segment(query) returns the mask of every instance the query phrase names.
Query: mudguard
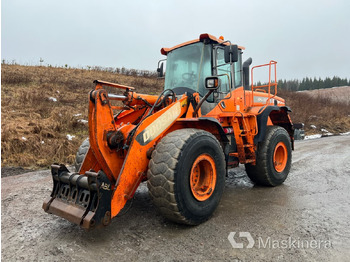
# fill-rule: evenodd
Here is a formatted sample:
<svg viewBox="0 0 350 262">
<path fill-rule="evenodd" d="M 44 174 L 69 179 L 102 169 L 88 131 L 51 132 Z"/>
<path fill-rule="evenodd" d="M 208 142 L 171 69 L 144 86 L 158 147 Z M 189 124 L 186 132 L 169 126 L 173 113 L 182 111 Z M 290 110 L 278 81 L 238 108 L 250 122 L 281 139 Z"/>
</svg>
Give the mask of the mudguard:
<svg viewBox="0 0 350 262">
<path fill-rule="evenodd" d="M 258 134 L 254 137 L 254 143 L 256 144 L 263 141 L 265 137 L 266 130 L 268 118 L 269 117 L 274 125 L 278 125 L 284 127 L 290 135 L 293 149 L 294 149 L 294 140 L 293 135 L 294 131 L 292 122 L 289 116 L 288 112 L 292 112 L 290 108 L 286 106 L 267 106 L 257 117 L 258 130 Z"/>
</svg>

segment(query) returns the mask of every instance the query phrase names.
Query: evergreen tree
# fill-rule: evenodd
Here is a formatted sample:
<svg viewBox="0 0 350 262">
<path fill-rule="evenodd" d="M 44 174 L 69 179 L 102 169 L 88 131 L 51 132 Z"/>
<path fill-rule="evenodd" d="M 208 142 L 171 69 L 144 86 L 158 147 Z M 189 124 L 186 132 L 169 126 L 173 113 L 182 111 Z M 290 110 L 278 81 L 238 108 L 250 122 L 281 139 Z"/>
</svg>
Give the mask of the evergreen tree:
<svg viewBox="0 0 350 262">
<path fill-rule="evenodd" d="M 350 79 L 345 78 L 341 78 L 337 76 L 331 77 L 333 78 L 327 77 L 324 79 L 313 77 L 315 78 L 305 77 L 301 80 L 302 81 L 296 79 L 292 80 L 285 80 L 287 79 L 282 80 L 278 80 L 278 88 L 290 91 L 295 91 L 310 90 L 319 89 L 330 88 L 340 86 L 350 86 Z"/>
</svg>

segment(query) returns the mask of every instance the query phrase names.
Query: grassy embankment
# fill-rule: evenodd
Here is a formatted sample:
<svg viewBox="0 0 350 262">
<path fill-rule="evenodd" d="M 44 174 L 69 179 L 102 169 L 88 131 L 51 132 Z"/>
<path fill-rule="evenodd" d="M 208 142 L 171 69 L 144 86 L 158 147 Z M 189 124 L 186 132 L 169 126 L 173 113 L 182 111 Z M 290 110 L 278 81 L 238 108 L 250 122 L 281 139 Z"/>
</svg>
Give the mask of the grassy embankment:
<svg viewBox="0 0 350 262">
<path fill-rule="evenodd" d="M 2 166 L 19 166 L 32 168 L 41 167 L 47 167 L 55 162 L 62 163 L 73 163 L 76 151 L 81 143 L 88 135 L 88 124 L 84 123 L 88 116 L 88 92 L 94 88 L 93 80 L 97 79 L 136 87 L 138 93 L 158 94 L 163 84 L 154 78 L 130 76 L 95 70 L 70 69 L 34 66 L 3 65 L 1 77 L 1 109 L 2 115 L 1 138 Z M 75 136 L 71 140 L 67 140 L 67 135 Z"/>
<path fill-rule="evenodd" d="M 350 87 L 343 87 L 339 88 L 329 88 L 327 89 L 298 92 L 288 92 L 281 90 L 278 95 L 286 99 L 286 104 L 291 107 L 292 110 L 291 117 L 294 123 L 304 123 L 306 134 L 312 134 L 321 133 L 325 130 L 336 135 L 337 134 L 350 131 Z"/>
<path fill-rule="evenodd" d="M 88 135 L 88 125 L 82 120 L 87 120 L 88 112 L 88 92 L 95 87 L 91 81 L 98 79 L 135 87 L 138 93 L 157 94 L 162 90 L 163 82 L 152 77 L 130 76 L 109 72 L 94 70 L 71 69 L 47 67 L 10 65 L 3 64 L 1 79 L 1 109 L 2 115 L 1 138 L 2 166 L 18 166 L 32 168 L 46 167 L 55 162 L 73 164 L 76 151 L 80 144 Z M 281 92 L 280 95 L 286 99 L 289 106 L 293 109 L 292 118 L 294 122 L 304 122 L 308 132 L 317 132 L 322 128 L 335 133 L 350 131 L 350 104 L 334 102 L 330 99 L 324 98 L 310 97 L 302 93 L 293 93 Z M 317 130 L 310 129 L 311 124 L 316 126 Z M 67 135 L 75 136 L 71 140 L 67 139 Z"/>
</svg>

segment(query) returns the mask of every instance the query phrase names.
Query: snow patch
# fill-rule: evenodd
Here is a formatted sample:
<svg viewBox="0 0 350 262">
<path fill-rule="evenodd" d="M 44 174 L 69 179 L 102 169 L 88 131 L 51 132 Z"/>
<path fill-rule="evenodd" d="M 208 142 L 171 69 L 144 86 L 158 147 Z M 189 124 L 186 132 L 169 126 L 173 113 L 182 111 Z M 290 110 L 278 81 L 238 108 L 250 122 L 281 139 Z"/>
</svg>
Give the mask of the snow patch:
<svg viewBox="0 0 350 262">
<path fill-rule="evenodd" d="M 68 134 L 67 133 L 66 138 L 70 141 L 74 138 L 76 137 L 73 135 Z"/>
<path fill-rule="evenodd" d="M 314 129 L 318 128 L 314 125 L 311 125 L 309 126 L 313 129 Z"/>
<path fill-rule="evenodd" d="M 323 137 L 322 136 L 322 134 L 313 134 L 315 135 L 311 135 L 305 136 L 304 140 L 315 139 Z"/>
<path fill-rule="evenodd" d="M 342 135 L 350 135 L 350 130 L 349 132 L 341 133 L 339 134 Z"/>
<path fill-rule="evenodd" d="M 51 97 L 48 98 L 50 101 L 57 102 L 57 99 L 53 97 Z"/>
<path fill-rule="evenodd" d="M 80 113 L 77 114 L 72 115 L 75 117 L 77 117 L 83 115 Z"/>
<path fill-rule="evenodd" d="M 76 121 L 84 124 L 88 123 L 88 121 L 83 119 L 78 119 L 80 120 Z"/>
<path fill-rule="evenodd" d="M 27 138 L 23 136 L 22 137 L 21 139 L 24 141 L 27 141 Z"/>
<path fill-rule="evenodd" d="M 349 86 L 334 86 L 336 87 L 331 87 L 332 89 L 343 88 L 347 88 Z"/>
<path fill-rule="evenodd" d="M 329 132 L 329 131 L 325 129 L 321 129 L 322 134 L 322 138 L 323 137 L 333 136 L 334 134 Z"/>
</svg>

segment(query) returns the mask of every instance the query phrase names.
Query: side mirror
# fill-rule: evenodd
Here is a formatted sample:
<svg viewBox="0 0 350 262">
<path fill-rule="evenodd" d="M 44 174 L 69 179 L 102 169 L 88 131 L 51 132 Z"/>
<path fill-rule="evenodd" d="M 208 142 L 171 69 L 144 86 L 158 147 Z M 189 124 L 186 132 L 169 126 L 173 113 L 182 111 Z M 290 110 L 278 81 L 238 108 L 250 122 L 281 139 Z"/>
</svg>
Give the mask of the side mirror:
<svg viewBox="0 0 350 262">
<path fill-rule="evenodd" d="M 163 62 L 161 63 L 159 68 L 157 68 L 158 76 L 160 78 L 164 76 Z"/>
<path fill-rule="evenodd" d="M 220 79 L 218 77 L 212 76 L 211 77 L 207 77 L 205 80 L 205 88 L 209 90 L 217 90 L 220 86 L 221 82 L 220 84 Z"/>
<path fill-rule="evenodd" d="M 238 47 L 239 46 L 235 45 L 224 46 L 224 55 L 225 63 L 233 63 L 238 61 Z"/>
</svg>

